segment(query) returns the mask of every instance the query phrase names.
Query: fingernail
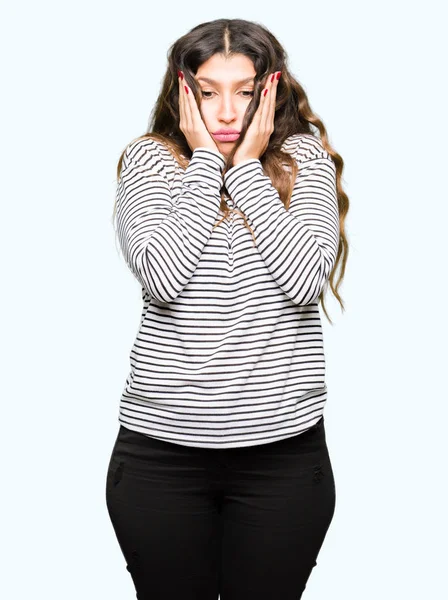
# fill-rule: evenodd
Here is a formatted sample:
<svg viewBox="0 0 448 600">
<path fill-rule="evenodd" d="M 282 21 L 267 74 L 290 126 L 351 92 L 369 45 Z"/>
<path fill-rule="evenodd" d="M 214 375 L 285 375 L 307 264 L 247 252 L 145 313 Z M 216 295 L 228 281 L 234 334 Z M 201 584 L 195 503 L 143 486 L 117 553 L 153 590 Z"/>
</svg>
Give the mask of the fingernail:
<svg viewBox="0 0 448 600">
<path fill-rule="evenodd" d="M 282 72 L 280 70 L 277 74 L 277 80 L 279 80 L 281 76 Z"/>
<path fill-rule="evenodd" d="M 183 87 L 185 88 L 187 95 L 189 92 L 188 87 L 186 86 Z"/>
<path fill-rule="evenodd" d="M 263 95 L 266 96 L 266 95 L 268 91 L 267 87 L 264 91 Z"/>
<path fill-rule="evenodd" d="M 275 73 L 273 73 L 271 77 L 271 80 L 269 81 L 273 82 L 274 81 Z"/>
<path fill-rule="evenodd" d="M 183 81 L 183 76 L 184 78 L 182 71 L 178 70 L 178 77 L 180 77 Z"/>
</svg>

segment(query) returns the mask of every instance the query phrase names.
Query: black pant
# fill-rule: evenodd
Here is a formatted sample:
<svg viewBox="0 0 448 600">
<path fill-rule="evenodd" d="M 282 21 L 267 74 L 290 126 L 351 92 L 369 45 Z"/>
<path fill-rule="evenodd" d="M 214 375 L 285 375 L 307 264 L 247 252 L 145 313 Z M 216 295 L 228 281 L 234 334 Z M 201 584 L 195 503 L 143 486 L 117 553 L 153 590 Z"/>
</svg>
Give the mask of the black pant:
<svg viewBox="0 0 448 600">
<path fill-rule="evenodd" d="M 107 509 L 119 544 L 135 587 L 137 600 L 217 600 L 219 594 L 221 600 L 296 600 L 301 598 L 334 514 L 336 491 L 322 417 L 310 430 L 287 439 L 255 446 L 221 449 L 190 447 L 155 439 L 120 426 L 107 471 L 106 494 Z"/>
</svg>

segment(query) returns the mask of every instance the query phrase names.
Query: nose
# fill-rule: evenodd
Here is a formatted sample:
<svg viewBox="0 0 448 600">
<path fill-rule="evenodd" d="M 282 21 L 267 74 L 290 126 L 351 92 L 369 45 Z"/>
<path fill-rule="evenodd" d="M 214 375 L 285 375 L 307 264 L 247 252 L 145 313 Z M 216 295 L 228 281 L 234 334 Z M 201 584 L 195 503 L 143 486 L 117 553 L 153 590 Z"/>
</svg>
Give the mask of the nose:
<svg viewBox="0 0 448 600">
<path fill-rule="evenodd" d="M 217 117 L 218 119 L 226 122 L 230 122 L 236 119 L 237 114 L 234 101 L 231 95 L 222 94 L 220 104 L 219 104 Z"/>
</svg>

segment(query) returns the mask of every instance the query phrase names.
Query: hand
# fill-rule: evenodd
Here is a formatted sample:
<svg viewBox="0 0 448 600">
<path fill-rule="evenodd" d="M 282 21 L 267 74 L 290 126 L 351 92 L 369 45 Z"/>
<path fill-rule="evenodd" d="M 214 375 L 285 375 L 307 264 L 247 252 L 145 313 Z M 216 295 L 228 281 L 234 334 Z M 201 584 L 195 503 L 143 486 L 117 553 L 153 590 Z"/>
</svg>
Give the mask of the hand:
<svg viewBox="0 0 448 600">
<path fill-rule="evenodd" d="M 276 100 L 276 93 L 281 72 L 280 70 L 267 77 L 266 87 L 262 92 L 259 106 L 241 144 L 238 148 L 233 159 L 233 167 L 239 162 L 253 158 L 259 159 L 268 146 L 270 136 L 274 130 L 274 123 Z M 266 89 L 268 90 L 265 96 Z"/>
<path fill-rule="evenodd" d="M 199 147 L 205 147 L 219 152 L 218 148 L 214 140 L 208 131 L 202 118 L 193 93 L 187 85 L 188 93 L 185 87 L 186 85 L 183 73 L 179 70 L 179 102 L 180 120 L 179 127 L 184 134 L 188 144 L 192 151 Z"/>
</svg>

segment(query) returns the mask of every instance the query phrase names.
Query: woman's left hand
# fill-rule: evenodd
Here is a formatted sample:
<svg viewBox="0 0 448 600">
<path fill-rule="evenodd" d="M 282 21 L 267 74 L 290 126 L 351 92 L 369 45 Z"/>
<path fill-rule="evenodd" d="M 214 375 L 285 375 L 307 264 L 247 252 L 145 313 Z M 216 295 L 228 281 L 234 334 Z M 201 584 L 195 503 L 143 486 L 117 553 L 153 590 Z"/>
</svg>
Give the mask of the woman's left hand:
<svg viewBox="0 0 448 600">
<path fill-rule="evenodd" d="M 258 159 L 264 152 L 268 145 L 270 136 L 274 130 L 274 124 L 276 100 L 276 93 L 279 79 L 282 71 L 278 71 L 267 77 L 266 87 L 261 94 L 259 106 L 250 125 L 247 130 L 243 141 L 236 151 L 233 160 L 233 167 L 240 162 L 254 158 Z"/>
</svg>

